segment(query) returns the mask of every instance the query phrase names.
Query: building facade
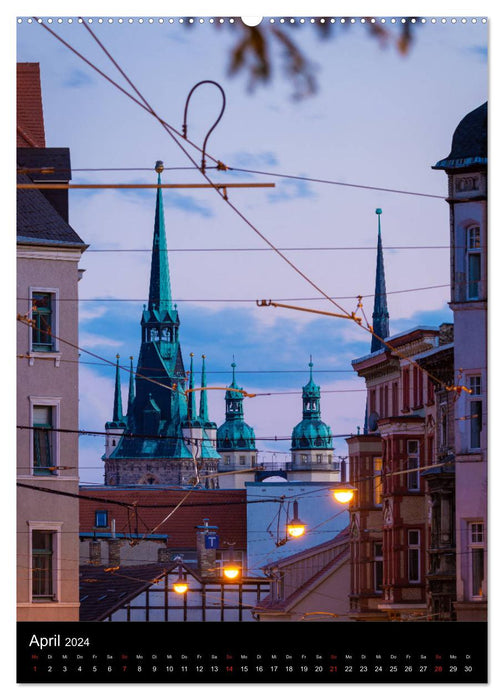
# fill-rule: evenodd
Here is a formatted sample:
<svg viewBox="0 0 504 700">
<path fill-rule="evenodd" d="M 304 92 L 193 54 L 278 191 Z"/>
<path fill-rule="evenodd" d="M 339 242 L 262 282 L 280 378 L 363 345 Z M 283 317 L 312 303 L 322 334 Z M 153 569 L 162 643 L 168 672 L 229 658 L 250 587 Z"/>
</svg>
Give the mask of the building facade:
<svg viewBox="0 0 504 700">
<path fill-rule="evenodd" d="M 487 253 L 488 249 L 487 218 L 487 102 L 465 116 L 454 131 L 450 154 L 432 167 L 446 172 L 448 179 L 448 202 L 450 211 L 451 285 L 451 307 L 454 319 L 454 384 L 461 388 L 454 406 L 455 496 L 455 517 L 457 565 L 457 598 L 455 606 L 458 621 L 481 621 L 487 618 L 487 427 L 488 419 L 487 404 L 488 386 L 487 363 Z"/>
<path fill-rule="evenodd" d="M 17 460 L 17 620 L 22 621 L 71 621 L 79 619 L 78 570 L 78 434 L 78 282 L 82 272 L 79 268 L 80 258 L 86 246 L 70 225 L 68 219 L 68 190 L 18 189 L 17 206 Z M 39 64 L 18 64 L 18 147 L 17 151 L 18 185 L 65 184 L 71 179 L 70 154 L 67 148 L 47 148 L 45 141 Z"/>
</svg>

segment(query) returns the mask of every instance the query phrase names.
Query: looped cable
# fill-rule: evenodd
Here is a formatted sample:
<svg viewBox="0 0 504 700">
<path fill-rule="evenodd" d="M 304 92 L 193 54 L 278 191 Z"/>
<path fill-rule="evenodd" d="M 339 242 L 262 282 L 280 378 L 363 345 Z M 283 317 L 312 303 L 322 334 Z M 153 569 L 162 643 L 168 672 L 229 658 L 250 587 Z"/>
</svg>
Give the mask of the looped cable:
<svg viewBox="0 0 504 700">
<path fill-rule="evenodd" d="M 220 84 L 212 80 L 203 80 L 194 85 L 187 97 L 184 111 L 184 115 L 182 129 L 182 135 L 187 141 L 187 112 L 190 99 L 194 91 L 200 86 L 204 84 L 211 84 L 216 86 L 220 90 L 222 97 L 222 105 L 221 110 L 216 120 L 207 133 L 203 142 L 201 166 L 201 172 L 205 174 L 205 169 L 206 165 L 205 160 L 207 142 L 210 135 L 222 118 L 226 105 L 226 99 L 224 91 Z M 219 162 L 219 169 L 228 169 L 224 165 Z"/>
</svg>

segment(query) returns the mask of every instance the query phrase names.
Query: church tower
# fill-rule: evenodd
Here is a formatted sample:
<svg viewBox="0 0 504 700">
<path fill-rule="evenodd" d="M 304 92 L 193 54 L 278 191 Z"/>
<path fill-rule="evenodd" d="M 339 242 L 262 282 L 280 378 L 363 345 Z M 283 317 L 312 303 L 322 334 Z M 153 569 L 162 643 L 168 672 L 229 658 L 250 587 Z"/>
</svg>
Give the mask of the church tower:
<svg viewBox="0 0 504 700">
<path fill-rule="evenodd" d="M 194 483 L 196 469 L 205 474 L 216 471 L 219 456 L 203 428 L 199 426 L 196 414 L 192 357 L 189 381 L 190 391 L 186 391 L 186 377 L 179 339 L 180 320 L 176 305 L 172 300 L 162 193 L 161 186 L 157 191 L 151 262 L 148 304 L 144 306 L 141 318 L 141 342 L 136 373 L 131 362 L 127 415 L 123 417 L 120 397 L 119 366 L 117 364 L 113 422 L 107 423 L 107 444 L 105 454 L 105 483 L 109 485 L 142 484 L 166 484 L 181 485 Z M 116 447 L 112 450 L 112 430 L 117 434 L 122 433 Z M 161 184 L 162 161 L 157 161 L 158 185 Z M 202 481 L 202 485 L 207 486 L 213 482 Z"/>
<path fill-rule="evenodd" d="M 371 343 L 371 353 L 382 350 L 386 347 L 380 339 L 386 339 L 389 335 L 389 318 L 386 289 L 384 260 L 383 253 L 381 229 L 381 219 L 382 209 L 377 208 L 375 213 L 378 215 L 378 233 L 376 265 L 374 305 L 372 319 L 373 333 Z M 370 405 L 369 400 L 366 400 L 366 405 L 364 421 L 364 434 L 367 435 L 371 431 L 375 431 L 377 416 L 375 415 L 374 406 Z"/>
<path fill-rule="evenodd" d="M 116 355 L 116 367 L 113 414 L 112 421 L 108 421 L 105 425 L 106 436 L 105 445 L 105 457 L 108 457 L 114 450 L 118 443 L 121 436 L 126 428 L 126 422 L 123 415 L 119 363 L 120 356 Z"/>
<path fill-rule="evenodd" d="M 381 218 L 382 210 L 379 208 L 375 210 L 378 217 L 378 231 L 377 254 L 376 266 L 375 287 L 374 306 L 372 320 L 373 330 L 376 335 L 372 335 L 371 352 L 382 349 L 384 346 L 380 339 L 386 339 L 389 335 L 389 317 L 386 292 L 385 275 L 381 230 Z"/>
<path fill-rule="evenodd" d="M 255 468 L 257 464 L 257 453 L 254 430 L 244 421 L 243 396 L 241 388 L 237 385 L 235 372 L 236 364 L 232 362 L 232 382 L 225 394 L 226 420 L 217 430 L 217 449 L 221 457 L 219 464 L 219 482 L 221 488 L 243 488 L 244 482 L 253 480 L 253 473 L 226 476 L 226 472 L 231 472 Z"/>
<path fill-rule="evenodd" d="M 311 481 L 332 480 L 327 472 L 332 472 L 339 480 L 339 472 L 334 471 L 332 433 L 331 428 L 321 420 L 320 395 L 320 387 L 313 381 L 313 363 L 310 357 L 309 366 L 310 370 L 309 381 L 302 389 L 302 421 L 295 426 L 292 432 L 291 445 L 292 461 L 289 471 L 296 472 L 296 479 Z"/>
</svg>

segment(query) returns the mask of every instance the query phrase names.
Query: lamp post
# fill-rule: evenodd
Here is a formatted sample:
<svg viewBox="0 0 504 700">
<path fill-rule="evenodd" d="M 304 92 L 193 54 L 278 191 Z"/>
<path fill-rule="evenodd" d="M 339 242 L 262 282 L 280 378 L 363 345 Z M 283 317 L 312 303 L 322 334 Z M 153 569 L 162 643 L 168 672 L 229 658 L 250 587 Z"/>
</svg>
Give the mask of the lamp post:
<svg viewBox="0 0 504 700">
<path fill-rule="evenodd" d="M 182 560 L 180 556 L 175 560 L 179 562 L 178 567 L 178 577 L 173 584 L 173 591 L 178 594 L 184 594 L 189 590 L 189 585 L 187 580 L 187 576 L 182 567 Z"/>
<path fill-rule="evenodd" d="M 235 543 L 231 543 L 229 551 L 229 559 L 228 563 L 224 565 L 223 569 L 223 573 L 224 577 L 230 581 L 238 580 L 241 576 L 241 567 L 235 560 L 233 545 Z"/>
</svg>

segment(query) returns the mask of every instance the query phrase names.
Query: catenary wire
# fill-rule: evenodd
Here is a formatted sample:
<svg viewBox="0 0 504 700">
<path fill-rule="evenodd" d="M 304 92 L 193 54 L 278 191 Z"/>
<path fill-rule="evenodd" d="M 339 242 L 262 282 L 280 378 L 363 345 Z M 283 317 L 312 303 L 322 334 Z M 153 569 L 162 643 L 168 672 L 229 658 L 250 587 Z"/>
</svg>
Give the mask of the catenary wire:
<svg viewBox="0 0 504 700">
<path fill-rule="evenodd" d="M 211 180 L 201 167 L 202 176 L 215 190 L 221 198 L 236 214 L 252 230 L 286 262 L 289 266 L 317 291 L 340 310 L 347 318 L 351 318 L 348 312 L 325 292 L 308 276 L 278 249 L 218 188 Z M 142 100 L 143 105 L 135 98 L 109 78 L 93 64 L 84 59 L 87 63 L 120 89 L 124 93 L 145 109 L 160 123 L 174 142 L 184 153 L 194 166 L 198 166 L 196 162 L 174 135 L 176 133 L 183 138 L 176 130 L 159 117 L 155 111 L 104 46 L 87 24 L 83 23 L 84 27 L 92 36 L 107 56 Z M 417 367 L 434 381 L 439 384 L 444 385 L 440 380 L 418 364 L 415 360 L 400 352 L 376 333 L 371 326 L 366 327 L 357 322 L 365 330 L 378 339 L 396 355 L 412 365 Z M 47 27 L 42 25 L 62 41 L 59 36 Z M 67 43 L 62 42 L 74 51 Z"/>
</svg>

